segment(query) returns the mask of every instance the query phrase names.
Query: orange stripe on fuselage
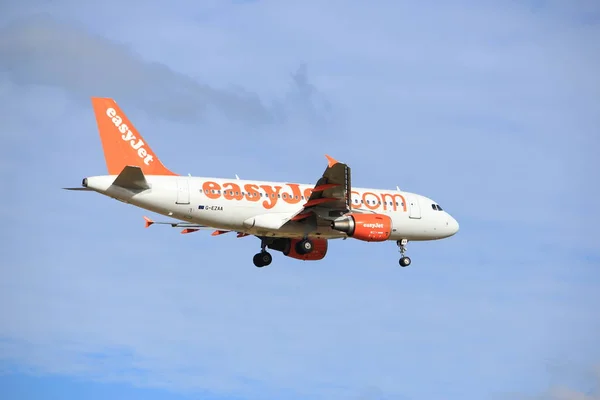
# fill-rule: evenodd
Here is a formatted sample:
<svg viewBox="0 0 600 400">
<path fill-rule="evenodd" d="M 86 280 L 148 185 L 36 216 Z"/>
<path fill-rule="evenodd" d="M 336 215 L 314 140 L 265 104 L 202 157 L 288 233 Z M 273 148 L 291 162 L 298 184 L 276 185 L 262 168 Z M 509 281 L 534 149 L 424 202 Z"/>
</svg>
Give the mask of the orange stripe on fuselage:
<svg viewBox="0 0 600 400">
<path fill-rule="evenodd" d="M 273 185 L 261 183 L 248 183 L 241 185 L 234 182 L 224 182 L 220 184 L 214 181 L 205 181 L 202 186 L 202 191 L 205 196 L 211 199 L 223 199 L 231 201 L 238 201 L 245 200 L 259 203 L 264 209 L 271 209 L 281 202 L 288 204 L 297 204 L 304 200 L 307 201 L 312 193 L 312 188 L 307 188 L 302 192 L 300 184 L 290 183 L 283 183 L 279 185 Z M 352 191 L 352 201 L 351 208 L 354 209 L 366 208 L 372 210 L 391 210 L 396 211 L 400 209 L 406 213 L 407 207 L 405 198 L 402 194 L 397 193 L 374 191 L 367 191 L 360 193 L 357 191 Z M 362 201 L 358 203 L 353 202 L 356 197 Z"/>
</svg>

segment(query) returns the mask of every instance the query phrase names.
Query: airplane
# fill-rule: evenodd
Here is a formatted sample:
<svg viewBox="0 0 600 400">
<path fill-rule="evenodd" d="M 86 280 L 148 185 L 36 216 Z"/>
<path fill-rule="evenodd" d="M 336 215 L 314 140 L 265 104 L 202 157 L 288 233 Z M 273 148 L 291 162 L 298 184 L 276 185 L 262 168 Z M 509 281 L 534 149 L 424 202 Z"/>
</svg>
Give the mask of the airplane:
<svg viewBox="0 0 600 400">
<path fill-rule="evenodd" d="M 254 266 L 261 268 L 271 264 L 272 256 L 267 249 L 280 252 L 285 256 L 300 260 L 322 260 L 327 254 L 329 240 L 350 238 L 368 242 L 396 241 L 400 254 L 399 265 L 404 268 L 412 263 L 406 252 L 408 241 L 427 241 L 443 239 L 455 235 L 459 229 L 459 223 L 436 202 L 426 196 L 399 190 L 360 188 L 351 186 L 351 168 L 326 154 L 327 167 L 314 184 L 253 180 L 233 179 L 179 175 L 166 168 L 113 98 L 91 97 L 92 104 L 103 149 L 108 175 L 86 176 L 82 181 L 82 187 L 62 188 L 69 190 L 93 191 L 128 204 L 169 217 L 174 220 L 157 222 L 144 215 L 145 227 L 160 224 L 182 229 L 181 233 L 186 234 L 204 230 L 213 230 L 213 236 L 236 232 L 237 237 L 254 236 L 260 239 L 261 251 L 253 257 Z"/>
</svg>

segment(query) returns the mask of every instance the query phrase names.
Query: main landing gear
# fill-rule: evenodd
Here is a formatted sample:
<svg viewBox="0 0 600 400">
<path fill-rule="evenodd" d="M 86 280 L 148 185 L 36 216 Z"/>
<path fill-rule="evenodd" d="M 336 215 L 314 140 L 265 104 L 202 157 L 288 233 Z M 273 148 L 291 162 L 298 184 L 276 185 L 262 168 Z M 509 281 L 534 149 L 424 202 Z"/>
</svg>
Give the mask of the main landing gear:
<svg viewBox="0 0 600 400">
<path fill-rule="evenodd" d="M 273 260 L 273 256 L 267 250 L 267 243 L 264 239 L 260 239 L 260 253 L 255 254 L 252 260 L 255 266 L 259 268 L 265 267 L 270 264 Z"/>
<path fill-rule="evenodd" d="M 296 241 L 291 241 L 290 239 L 283 239 L 261 238 L 261 252 L 257 253 L 253 258 L 253 262 L 256 267 L 261 268 L 270 265 L 272 261 L 272 256 L 266 249 L 268 245 L 272 249 L 283 252 L 287 256 L 291 250 L 300 255 L 310 254 L 314 248 L 313 242 L 308 238 Z M 295 248 L 290 250 L 290 246 L 295 242 Z"/>
<path fill-rule="evenodd" d="M 303 255 L 311 253 L 313 249 L 313 243 L 310 239 L 306 238 L 304 238 L 304 239 L 296 243 L 296 252 Z"/>
<path fill-rule="evenodd" d="M 410 265 L 411 261 L 411 259 L 407 256 L 405 256 L 406 249 L 406 245 L 409 241 L 406 239 L 401 239 L 403 240 L 399 240 L 396 242 L 399 248 L 400 254 L 401 252 L 401 257 L 399 261 L 400 266 L 402 267 L 406 267 Z"/>
<path fill-rule="evenodd" d="M 272 255 L 268 252 L 265 250 L 258 253 L 253 257 L 253 261 L 255 266 L 260 268 L 268 265 L 271 264 L 272 260 Z"/>
<path fill-rule="evenodd" d="M 253 262 L 256 267 L 261 268 L 270 265 L 272 261 L 272 255 L 268 252 L 266 251 L 267 243 L 264 239 L 261 239 L 261 252 L 256 254 L 253 258 Z"/>
</svg>

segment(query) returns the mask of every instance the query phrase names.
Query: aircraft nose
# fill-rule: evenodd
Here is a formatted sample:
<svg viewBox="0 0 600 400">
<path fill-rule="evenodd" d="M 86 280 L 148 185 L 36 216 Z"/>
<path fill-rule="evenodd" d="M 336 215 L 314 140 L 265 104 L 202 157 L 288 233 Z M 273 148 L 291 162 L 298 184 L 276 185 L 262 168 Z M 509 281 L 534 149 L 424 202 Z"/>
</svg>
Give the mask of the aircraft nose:
<svg viewBox="0 0 600 400">
<path fill-rule="evenodd" d="M 448 219 L 447 224 L 450 235 L 453 235 L 457 233 L 459 229 L 459 224 L 456 219 L 449 215 L 448 214 Z"/>
</svg>

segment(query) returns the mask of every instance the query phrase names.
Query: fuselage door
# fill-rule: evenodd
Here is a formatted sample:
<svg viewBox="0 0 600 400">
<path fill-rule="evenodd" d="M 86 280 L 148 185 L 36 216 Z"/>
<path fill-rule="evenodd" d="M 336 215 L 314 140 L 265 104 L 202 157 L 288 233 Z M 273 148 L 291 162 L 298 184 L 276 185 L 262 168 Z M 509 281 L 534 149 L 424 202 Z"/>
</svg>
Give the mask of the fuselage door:
<svg viewBox="0 0 600 400">
<path fill-rule="evenodd" d="M 415 219 L 420 219 L 421 217 L 421 211 L 419 203 L 418 197 L 413 195 L 410 195 L 407 200 L 408 201 L 409 211 L 409 217 Z"/>
<path fill-rule="evenodd" d="M 183 178 L 177 178 L 177 199 L 176 204 L 190 204 L 189 182 L 187 177 Z"/>
</svg>

